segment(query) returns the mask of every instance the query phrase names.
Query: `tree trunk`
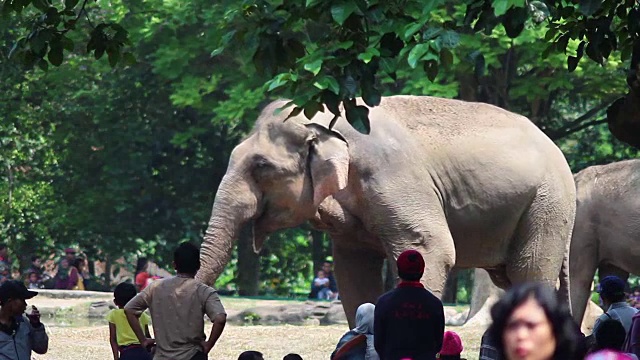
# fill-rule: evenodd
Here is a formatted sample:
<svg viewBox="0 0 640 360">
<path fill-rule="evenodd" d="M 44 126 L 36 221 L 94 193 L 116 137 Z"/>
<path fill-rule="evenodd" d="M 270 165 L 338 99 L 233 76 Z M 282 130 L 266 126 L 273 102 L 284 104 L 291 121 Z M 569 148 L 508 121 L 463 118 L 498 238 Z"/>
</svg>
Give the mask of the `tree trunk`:
<svg viewBox="0 0 640 360">
<path fill-rule="evenodd" d="M 470 307 L 468 316 L 465 325 L 480 326 L 487 326 L 491 323 L 490 308 L 500 297 L 504 292 L 503 290 L 494 285 L 487 272 L 483 269 L 476 269 L 474 273 L 474 282 Z"/>
<path fill-rule="evenodd" d="M 457 303 L 458 280 L 458 276 L 459 270 L 455 268 L 452 268 L 448 275 L 441 301 L 446 304 L 453 304 Z"/>
<path fill-rule="evenodd" d="M 312 246 L 313 276 L 315 277 L 316 272 L 320 269 L 325 259 L 327 251 L 324 246 L 324 232 L 312 228 L 309 232 L 311 237 Z"/>
<path fill-rule="evenodd" d="M 253 248 L 253 237 L 250 233 L 252 228 L 245 226 L 240 231 L 238 239 L 238 271 L 236 284 L 238 287 L 238 294 L 244 296 L 254 296 L 258 295 L 259 289 L 259 281 L 260 267 L 259 254 L 256 254 Z"/>
<path fill-rule="evenodd" d="M 107 288 L 111 288 L 111 276 L 112 266 L 111 257 L 107 255 L 106 257 L 105 255 L 105 274 L 104 272 L 105 280 L 105 284 L 104 284 Z"/>
</svg>

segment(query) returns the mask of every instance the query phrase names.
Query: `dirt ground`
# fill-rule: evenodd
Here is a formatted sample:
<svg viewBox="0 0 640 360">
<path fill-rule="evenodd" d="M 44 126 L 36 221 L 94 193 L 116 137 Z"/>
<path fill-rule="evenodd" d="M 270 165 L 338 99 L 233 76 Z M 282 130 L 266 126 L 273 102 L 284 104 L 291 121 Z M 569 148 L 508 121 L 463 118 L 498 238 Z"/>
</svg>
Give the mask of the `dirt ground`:
<svg viewBox="0 0 640 360">
<path fill-rule="evenodd" d="M 267 326 L 241 326 L 227 325 L 221 339 L 209 356 L 209 359 L 235 360 L 243 350 L 256 350 L 263 353 L 265 360 L 279 360 L 289 352 L 299 353 L 306 360 L 324 360 L 328 359 L 340 337 L 348 329 L 346 325 L 318 326 L 297 326 L 289 325 Z M 49 351 L 44 355 L 34 355 L 33 360 L 76 360 L 111 359 L 112 357 L 108 341 L 108 328 L 105 321 L 69 318 L 52 322 L 44 320 L 48 325 L 47 330 L 50 338 Z M 470 360 L 477 360 L 481 335 L 484 330 L 471 327 L 451 327 L 447 329 L 460 333 L 465 349 L 463 356 Z M 232 313 L 258 306 L 275 306 L 293 303 L 289 301 L 259 300 L 222 297 L 222 301 L 228 313 Z M 72 307 L 87 304 L 87 300 L 75 299 L 50 299 L 37 297 L 30 302 L 38 306 L 57 306 Z M 208 326 L 206 333 L 211 330 Z"/>
<path fill-rule="evenodd" d="M 343 333 L 347 330 L 347 326 L 297 326 L 285 325 L 281 326 L 227 326 L 219 342 L 209 356 L 210 359 L 234 360 L 244 350 L 256 350 L 263 353 L 265 360 L 278 360 L 288 353 L 293 352 L 298 353 L 306 360 L 326 360 L 334 349 L 337 342 Z M 47 328 L 50 338 L 49 350 L 47 354 L 34 356 L 33 359 L 70 360 L 112 359 L 108 342 L 108 326 L 103 326 L 76 328 L 54 327 Z M 460 333 L 465 349 L 463 356 L 470 360 L 477 360 L 481 335 L 483 330 L 463 327 L 453 327 L 447 329 Z M 208 335 L 210 327 L 205 331 Z"/>
</svg>

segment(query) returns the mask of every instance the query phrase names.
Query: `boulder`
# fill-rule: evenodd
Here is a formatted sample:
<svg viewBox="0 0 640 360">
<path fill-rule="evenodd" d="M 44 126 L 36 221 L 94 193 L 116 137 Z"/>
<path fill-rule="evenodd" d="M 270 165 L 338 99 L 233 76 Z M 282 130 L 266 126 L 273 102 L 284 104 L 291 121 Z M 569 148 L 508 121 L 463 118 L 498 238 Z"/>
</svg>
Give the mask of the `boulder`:
<svg viewBox="0 0 640 360">
<path fill-rule="evenodd" d="M 593 329 L 596 319 L 604 313 L 601 307 L 594 302 L 590 300 L 587 305 L 581 326 L 581 330 L 585 335 L 589 335 L 592 333 Z"/>
<path fill-rule="evenodd" d="M 105 318 L 106 314 L 111 310 L 117 308 L 112 301 L 97 301 L 99 302 L 94 302 L 90 304 L 87 315 L 88 318 Z"/>
<path fill-rule="evenodd" d="M 338 324 L 343 325 L 347 325 L 348 323 L 344 310 L 340 302 L 336 303 L 332 303 L 326 312 L 324 317 L 320 319 L 320 325 L 334 325 Z"/>
</svg>

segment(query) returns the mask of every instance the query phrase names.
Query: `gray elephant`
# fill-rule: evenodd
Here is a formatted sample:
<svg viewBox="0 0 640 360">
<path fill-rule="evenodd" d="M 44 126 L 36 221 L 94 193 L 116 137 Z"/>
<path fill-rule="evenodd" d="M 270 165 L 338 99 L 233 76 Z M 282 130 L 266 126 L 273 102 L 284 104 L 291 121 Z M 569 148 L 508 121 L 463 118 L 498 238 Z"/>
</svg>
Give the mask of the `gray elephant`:
<svg viewBox="0 0 640 360">
<path fill-rule="evenodd" d="M 451 266 L 485 268 L 500 287 L 532 279 L 555 284 L 560 275 L 563 298 L 569 302 L 568 253 L 575 212 L 575 189 L 571 171 L 562 153 L 549 138 L 526 118 L 491 105 L 424 96 L 395 96 L 383 98 L 380 105 L 370 109 L 371 133 L 364 136 L 340 117 L 331 131 L 328 126 L 333 117 L 328 110 L 318 113 L 311 122 L 301 114 L 284 121 L 291 109 L 276 111 L 288 102 L 283 100 L 272 102 L 263 110 L 250 134 L 233 150 L 227 171 L 218 189 L 201 251 L 202 267 L 196 278 L 211 285 L 229 261 L 235 239 L 243 227 L 252 228 L 255 250 L 260 249 L 266 236 L 279 229 L 294 227 L 308 220 L 316 228 L 327 231 L 332 238 L 335 272 L 344 309 L 352 327 L 357 306 L 366 302 L 374 303 L 383 290 L 381 271 L 384 258 L 389 259 L 395 270 L 395 259 L 406 248 L 416 249 L 424 256 L 427 266 L 421 282 L 439 297 Z"/>
<path fill-rule="evenodd" d="M 586 306 L 591 294 L 591 285 L 597 268 L 601 278 L 608 275 L 616 275 L 626 280 L 630 273 L 640 274 L 640 160 L 628 160 L 605 165 L 587 167 L 575 175 L 577 205 L 575 225 L 571 246 L 570 259 L 571 298 L 574 318 L 578 321 L 582 320 Z"/>
</svg>

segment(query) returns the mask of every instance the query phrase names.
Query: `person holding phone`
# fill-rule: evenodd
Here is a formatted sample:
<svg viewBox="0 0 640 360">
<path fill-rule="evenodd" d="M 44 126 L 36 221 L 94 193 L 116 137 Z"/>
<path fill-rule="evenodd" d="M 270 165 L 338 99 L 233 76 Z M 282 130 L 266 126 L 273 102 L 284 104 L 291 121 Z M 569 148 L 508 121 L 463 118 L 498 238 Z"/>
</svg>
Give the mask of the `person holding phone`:
<svg viewBox="0 0 640 360">
<path fill-rule="evenodd" d="M 37 292 L 28 290 L 22 282 L 15 280 L 7 280 L 0 287 L 0 358 L 14 360 L 31 359 L 32 351 L 41 354 L 45 354 L 48 349 L 48 337 L 45 330 L 45 326 L 40 322 L 40 314 L 38 310 L 35 306 L 31 306 L 31 313 L 24 315 L 27 308 L 26 300 L 30 299 L 37 295 Z"/>
</svg>

